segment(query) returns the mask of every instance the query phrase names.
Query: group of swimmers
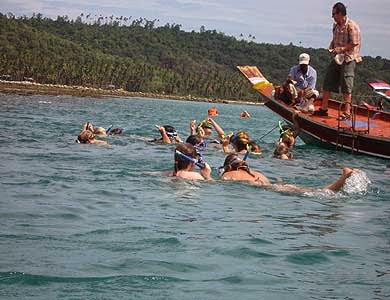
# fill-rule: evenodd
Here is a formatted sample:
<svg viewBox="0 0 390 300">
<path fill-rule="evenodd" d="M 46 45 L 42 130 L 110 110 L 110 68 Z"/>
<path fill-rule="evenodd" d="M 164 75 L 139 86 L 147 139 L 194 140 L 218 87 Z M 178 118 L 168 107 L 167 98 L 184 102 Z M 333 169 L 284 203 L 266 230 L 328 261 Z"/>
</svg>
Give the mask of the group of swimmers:
<svg viewBox="0 0 390 300">
<path fill-rule="evenodd" d="M 102 127 L 94 127 L 92 123 L 90 122 L 86 122 L 83 126 L 81 131 L 78 136 L 76 140 L 77 143 L 88 144 L 107 144 L 107 142 L 103 140 L 97 139 L 97 137 L 106 137 L 110 135 L 114 135 L 121 134 L 124 130 L 124 128 L 114 128 L 113 130 L 112 126 L 106 129 Z"/>
<path fill-rule="evenodd" d="M 174 152 L 174 171 L 169 173 L 170 176 L 182 178 L 188 180 L 213 180 L 211 167 L 205 162 L 201 151 L 203 151 L 206 145 L 206 140 L 211 134 L 213 128 L 217 132 L 218 138 L 210 141 L 214 144 L 221 145 L 224 152 L 228 154 L 220 171 L 222 180 L 230 180 L 245 181 L 284 192 L 301 193 L 313 191 L 315 189 L 300 187 L 289 184 L 272 184 L 270 180 L 260 172 L 252 170 L 249 166 L 247 159 L 249 154 L 257 154 L 261 153 L 261 149 L 255 141 L 251 140 L 249 134 L 244 131 L 240 131 L 236 133 L 225 134 L 223 130 L 215 120 L 211 118 L 207 118 L 196 126 L 194 120 L 190 124 L 191 135 L 187 138 L 185 142 L 178 142 L 179 139 L 174 129 L 170 133 L 170 139 L 169 143 L 179 143 Z M 275 152 L 279 151 L 289 159 L 289 155 L 288 148 L 294 146 L 295 142 L 294 131 L 291 126 L 279 124 L 281 133 L 280 140 L 276 144 Z M 343 173 L 335 182 L 323 188 L 325 190 L 331 190 L 335 191 L 341 189 L 347 179 L 355 170 L 348 168 L 344 168 Z M 287 154 L 279 149 L 287 146 Z M 161 128 L 160 126 L 160 132 L 162 136 L 167 131 Z M 199 167 L 199 172 L 195 171 L 195 167 Z"/>
<path fill-rule="evenodd" d="M 290 184 L 273 184 L 265 175 L 260 172 L 252 170 L 245 159 L 236 152 L 226 155 L 222 169 L 221 179 L 229 181 L 244 181 L 263 186 L 280 192 L 299 193 L 312 192 L 316 190 L 311 188 L 304 187 L 300 187 Z M 200 165 L 198 160 L 199 154 L 195 146 L 189 143 L 181 143 L 175 148 L 174 161 L 174 169 L 170 176 L 178 177 L 187 180 L 214 180 L 211 174 L 211 167 L 204 161 Z M 343 168 L 343 174 L 334 182 L 321 189 L 322 190 L 327 190 L 336 191 L 341 189 L 345 183 L 347 179 L 353 173 L 357 171 L 349 168 Z M 196 165 L 200 168 L 199 172 L 194 171 Z"/>
<path fill-rule="evenodd" d="M 187 180 L 215 180 L 212 175 L 212 171 L 210 166 L 205 160 L 202 154 L 208 144 L 220 148 L 223 152 L 227 154 L 223 165 L 220 169 L 222 180 L 232 180 L 245 181 L 274 189 L 280 191 L 298 193 L 313 191 L 313 189 L 299 187 L 294 185 L 282 184 L 272 184 L 270 180 L 260 172 L 250 169 L 247 159 L 249 155 L 256 155 L 261 154 L 261 147 L 252 139 L 246 131 L 231 132 L 227 134 L 213 118 L 209 117 L 197 124 L 195 120 L 191 121 L 189 125 L 190 134 L 184 142 L 173 126 L 167 125 L 155 125 L 159 132 L 161 137 L 152 141 L 169 144 L 178 144 L 174 151 L 174 167 L 172 172 L 169 172 L 169 176 L 177 177 Z M 101 127 L 94 127 L 89 121 L 84 125 L 76 141 L 79 143 L 98 144 L 107 144 L 107 142 L 96 138 L 96 136 L 104 137 L 111 134 L 119 134 L 124 130 L 110 128 L 106 130 Z M 294 130 L 291 126 L 279 124 L 280 134 L 280 138 L 276 143 L 274 155 L 282 159 L 290 159 L 292 156 L 289 150 L 295 146 L 295 134 Z M 337 190 L 341 189 L 347 178 L 355 171 L 349 168 L 344 168 L 342 176 L 332 184 L 323 188 L 330 190 Z M 211 138 L 214 129 L 218 135 L 215 139 Z M 200 171 L 194 171 L 197 166 Z"/>
</svg>

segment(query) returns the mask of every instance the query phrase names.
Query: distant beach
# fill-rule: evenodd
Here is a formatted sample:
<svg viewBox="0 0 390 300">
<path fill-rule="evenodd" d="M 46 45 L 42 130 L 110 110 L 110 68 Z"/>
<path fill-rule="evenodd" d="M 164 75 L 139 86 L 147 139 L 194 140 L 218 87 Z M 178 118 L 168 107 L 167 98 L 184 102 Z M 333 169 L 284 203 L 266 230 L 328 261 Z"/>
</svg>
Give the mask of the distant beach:
<svg viewBox="0 0 390 300">
<path fill-rule="evenodd" d="M 111 97 L 140 97 L 190 101 L 217 103 L 234 104 L 263 105 L 263 103 L 247 101 L 235 100 L 214 99 L 197 97 L 190 95 L 185 96 L 146 92 L 131 92 L 120 89 L 108 89 L 80 86 L 72 86 L 52 84 L 43 84 L 26 81 L 12 81 L 0 80 L 0 93 L 26 95 L 66 95 L 82 97 L 91 97 L 100 98 Z"/>
</svg>

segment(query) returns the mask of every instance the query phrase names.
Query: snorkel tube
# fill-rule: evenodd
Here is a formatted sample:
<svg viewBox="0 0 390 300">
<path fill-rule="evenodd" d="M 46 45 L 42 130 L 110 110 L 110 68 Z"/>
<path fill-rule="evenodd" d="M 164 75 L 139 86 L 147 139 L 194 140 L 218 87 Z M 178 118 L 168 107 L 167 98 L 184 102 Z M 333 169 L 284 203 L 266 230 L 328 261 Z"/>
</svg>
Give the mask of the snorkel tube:
<svg viewBox="0 0 390 300">
<path fill-rule="evenodd" d="M 195 159 L 191 157 L 190 157 L 178 150 L 174 151 L 180 156 L 195 164 L 197 166 L 202 169 L 206 167 L 205 166 L 204 164 L 199 162 Z"/>
<path fill-rule="evenodd" d="M 247 146 L 247 151 L 244 156 L 243 159 L 245 162 L 246 160 L 249 156 L 250 152 L 251 153 L 252 148 L 250 145 L 248 148 Z"/>
<path fill-rule="evenodd" d="M 106 130 L 106 134 L 110 134 L 109 133 L 111 130 L 113 126 L 114 125 L 110 125 Z"/>
<path fill-rule="evenodd" d="M 278 126 L 280 130 L 280 137 L 279 141 L 281 142 L 284 135 L 288 136 L 294 133 L 292 133 L 290 128 L 284 129 L 282 125 L 282 121 L 279 121 Z"/>
<path fill-rule="evenodd" d="M 278 126 L 280 130 L 280 131 L 281 136 L 284 132 L 284 130 L 282 126 L 282 121 L 279 121 L 278 124 Z"/>
</svg>

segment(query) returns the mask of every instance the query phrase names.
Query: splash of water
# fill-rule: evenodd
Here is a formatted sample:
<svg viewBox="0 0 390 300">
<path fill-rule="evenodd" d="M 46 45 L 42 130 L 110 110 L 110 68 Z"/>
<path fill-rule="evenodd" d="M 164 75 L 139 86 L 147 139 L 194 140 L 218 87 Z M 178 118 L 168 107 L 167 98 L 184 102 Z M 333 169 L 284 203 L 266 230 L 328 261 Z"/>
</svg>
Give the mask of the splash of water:
<svg viewBox="0 0 390 300">
<path fill-rule="evenodd" d="M 346 193 L 349 194 L 354 194 L 358 193 L 363 194 L 367 192 L 369 184 L 371 184 L 370 180 L 365 172 L 360 170 L 356 170 L 348 177 L 344 185 L 342 190 Z"/>
</svg>

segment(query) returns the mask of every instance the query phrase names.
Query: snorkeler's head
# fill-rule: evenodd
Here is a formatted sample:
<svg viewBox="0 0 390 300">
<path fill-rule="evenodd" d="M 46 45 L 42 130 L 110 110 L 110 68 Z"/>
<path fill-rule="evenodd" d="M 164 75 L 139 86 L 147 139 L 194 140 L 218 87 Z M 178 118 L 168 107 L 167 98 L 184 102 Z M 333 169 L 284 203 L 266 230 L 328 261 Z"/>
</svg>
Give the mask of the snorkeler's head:
<svg viewBox="0 0 390 300">
<path fill-rule="evenodd" d="M 178 153 L 182 153 L 190 158 L 196 159 L 198 155 L 196 150 L 194 146 L 192 144 L 188 143 L 183 143 L 178 145 L 175 149 L 174 160 L 174 174 L 178 173 L 176 172 L 178 171 L 187 169 L 187 168 L 190 164 L 194 164 L 192 162 L 181 155 Z"/>
<path fill-rule="evenodd" d="M 206 120 L 204 120 L 198 124 L 197 128 L 201 127 L 203 130 L 205 134 L 205 136 L 208 136 L 212 134 L 212 129 L 213 127 L 211 123 Z"/>
<path fill-rule="evenodd" d="M 77 141 L 80 143 L 88 143 L 95 138 L 95 137 L 94 133 L 88 130 L 83 130 L 78 136 Z"/>
<path fill-rule="evenodd" d="M 240 170 L 240 169 L 244 170 L 248 172 L 249 170 L 249 166 L 246 161 L 243 160 L 239 155 L 235 153 L 232 153 L 226 156 L 224 163 L 223 168 L 225 172 L 232 171 Z"/>
<path fill-rule="evenodd" d="M 278 157 L 289 152 L 289 148 L 288 147 L 285 143 L 281 142 L 276 142 L 275 146 L 274 155 L 274 156 Z"/>
<path fill-rule="evenodd" d="M 95 129 L 94 127 L 93 133 L 97 135 L 104 135 L 105 137 L 106 133 L 106 130 L 102 127 L 96 127 Z"/>
<path fill-rule="evenodd" d="M 205 149 L 206 145 L 206 143 L 204 139 L 200 136 L 196 134 L 197 135 L 190 135 L 186 140 L 186 142 L 192 144 L 195 148 L 195 149 L 199 151 L 203 151 Z"/>
<path fill-rule="evenodd" d="M 247 150 L 248 145 L 250 138 L 249 134 L 243 131 L 239 131 L 231 137 L 230 142 L 233 146 L 237 152 L 239 152 L 243 150 Z"/>
<path fill-rule="evenodd" d="M 167 125 L 163 125 L 164 128 L 166 133 L 169 138 L 174 138 L 178 135 L 176 130 L 173 126 Z"/>
</svg>

